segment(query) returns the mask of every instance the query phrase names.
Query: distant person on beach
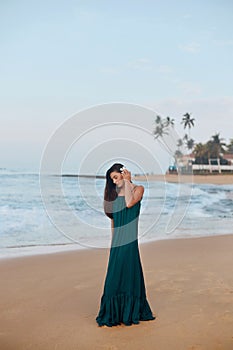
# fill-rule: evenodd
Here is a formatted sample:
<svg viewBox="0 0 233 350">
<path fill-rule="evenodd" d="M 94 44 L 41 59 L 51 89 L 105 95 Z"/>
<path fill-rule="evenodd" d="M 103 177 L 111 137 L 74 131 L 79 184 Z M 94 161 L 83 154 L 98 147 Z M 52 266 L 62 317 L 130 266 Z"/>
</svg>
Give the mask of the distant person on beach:
<svg viewBox="0 0 233 350">
<path fill-rule="evenodd" d="M 100 310 L 96 320 L 99 326 L 116 326 L 122 323 L 126 325 L 138 324 L 140 321 L 155 320 L 147 300 L 145 286 L 138 245 L 138 221 L 140 210 L 140 206 L 144 191 L 144 187 L 133 184 L 131 180 L 131 174 L 121 163 L 114 163 L 106 174 L 106 183 L 104 195 L 104 206 L 105 214 L 111 219 L 112 235 L 112 239 L 109 259 L 103 294 L 101 300 Z"/>
</svg>

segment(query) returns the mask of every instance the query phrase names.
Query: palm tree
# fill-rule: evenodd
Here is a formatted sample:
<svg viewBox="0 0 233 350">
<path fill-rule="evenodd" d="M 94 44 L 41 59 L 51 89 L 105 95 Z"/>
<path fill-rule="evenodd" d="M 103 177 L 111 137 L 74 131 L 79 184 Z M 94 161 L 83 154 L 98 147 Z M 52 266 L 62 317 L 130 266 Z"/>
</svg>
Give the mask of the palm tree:
<svg viewBox="0 0 233 350">
<path fill-rule="evenodd" d="M 154 136 L 154 138 L 158 140 L 158 141 L 163 147 L 163 148 L 171 154 L 173 151 L 169 145 L 169 144 L 166 139 L 165 136 L 169 136 L 169 130 L 172 124 L 172 121 L 168 116 L 167 119 L 163 119 L 161 116 L 157 115 L 156 114 L 155 124 L 155 128 L 153 132 Z M 169 120 L 169 124 L 168 122 Z"/>
<path fill-rule="evenodd" d="M 193 148 L 195 144 L 195 141 L 191 138 L 187 140 L 186 145 L 188 149 L 188 150 L 192 151 Z"/>
<path fill-rule="evenodd" d="M 227 146 L 227 152 L 229 153 L 233 153 L 233 139 L 230 139 L 230 142 Z"/>
<path fill-rule="evenodd" d="M 205 155 L 206 151 L 206 145 L 201 143 L 199 143 L 195 145 L 194 151 L 193 151 L 196 157 L 201 157 Z"/>
<path fill-rule="evenodd" d="M 207 144 L 205 144 L 199 143 L 195 145 L 193 152 L 195 156 L 195 162 L 198 164 L 208 164 L 209 153 L 208 149 Z"/>
<path fill-rule="evenodd" d="M 167 130 L 166 129 L 167 127 L 165 123 L 161 117 L 162 116 L 156 115 L 155 124 L 155 128 L 153 132 L 155 139 L 162 138 L 163 138 L 164 135 L 167 134 Z"/>
<path fill-rule="evenodd" d="M 187 142 L 189 137 L 188 136 L 186 133 L 183 138 L 183 140 Z"/>
<path fill-rule="evenodd" d="M 167 115 L 165 122 L 166 126 L 169 126 L 174 127 L 174 119 L 173 119 L 168 116 Z"/>
<path fill-rule="evenodd" d="M 191 126 L 192 128 L 194 125 L 194 120 L 196 119 L 192 118 L 191 119 L 191 114 L 187 113 L 186 112 L 183 116 L 181 124 L 184 124 L 184 128 L 185 130 L 187 126 L 189 130 L 189 135 L 190 133 Z"/>
<path fill-rule="evenodd" d="M 178 149 L 179 148 L 183 146 L 183 140 L 182 139 L 178 139 L 177 144 Z"/>
<path fill-rule="evenodd" d="M 216 159 L 221 158 L 221 153 L 225 153 L 225 148 L 224 150 L 225 143 L 221 141 L 224 140 L 218 136 L 221 134 L 217 133 L 216 134 L 212 136 L 211 140 L 204 144 L 200 143 L 196 144 L 193 153 L 195 154 L 196 162 L 201 164 L 203 163 L 208 164 L 210 158 Z"/>
<path fill-rule="evenodd" d="M 209 145 L 210 156 L 213 158 L 219 158 L 223 152 L 224 154 L 225 152 L 225 148 L 223 147 L 227 145 L 223 142 L 222 143 L 223 139 L 224 138 L 220 138 L 220 133 L 217 133 L 213 135 L 211 140 L 206 143 Z"/>
<path fill-rule="evenodd" d="M 182 124 L 184 124 L 184 128 L 185 130 L 188 126 L 188 136 L 186 133 L 183 139 L 185 142 L 186 146 L 189 152 L 190 151 L 193 149 L 195 142 L 191 137 L 190 139 L 190 130 L 194 125 L 194 118 L 192 118 L 190 113 L 185 113 L 183 116 L 181 123 Z"/>
<path fill-rule="evenodd" d="M 167 134 L 167 133 L 163 125 L 157 125 L 154 130 L 154 132 L 153 132 L 155 136 L 154 135 L 155 139 L 162 138 L 163 138 L 164 135 Z"/>
<path fill-rule="evenodd" d="M 195 144 L 195 143 L 194 139 L 190 138 L 189 137 L 186 133 L 183 138 L 183 139 L 188 150 L 192 150 Z"/>
<path fill-rule="evenodd" d="M 162 119 L 161 116 L 157 115 L 156 116 L 155 123 L 157 124 L 161 124 L 162 123 Z"/>
<path fill-rule="evenodd" d="M 183 141 L 181 138 L 177 140 L 177 145 L 176 145 L 178 148 L 175 152 L 174 156 L 176 161 L 177 164 L 178 159 L 182 157 L 183 155 L 183 154 L 180 148 L 183 146 Z"/>
<path fill-rule="evenodd" d="M 176 150 L 174 156 L 176 160 L 176 161 L 183 156 L 183 154 L 180 150 Z"/>
</svg>

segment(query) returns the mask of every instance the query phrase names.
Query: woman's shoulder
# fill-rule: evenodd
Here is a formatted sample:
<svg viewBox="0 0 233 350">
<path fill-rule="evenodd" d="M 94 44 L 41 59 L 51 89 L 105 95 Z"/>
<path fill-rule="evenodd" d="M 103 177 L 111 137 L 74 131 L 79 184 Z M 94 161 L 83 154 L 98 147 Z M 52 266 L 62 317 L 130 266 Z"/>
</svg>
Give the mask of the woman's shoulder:
<svg viewBox="0 0 233 350">
<path fill-rule="evenodd" d="M 136 190 L 142 192 L 144 192 L 144 186 L 142 185 L 134 185 L 133 191 L 134 190 L 135 191 Z"/>
<path fill-rule="evenodd" d="M 137 198 L 138 197 L 141 199 L 143 197 L 144 191 L 144 186 L 140 185 L 135 185 L 135 186 L 132 191 L 135 197 L 135 194 Z"/>
</svg>

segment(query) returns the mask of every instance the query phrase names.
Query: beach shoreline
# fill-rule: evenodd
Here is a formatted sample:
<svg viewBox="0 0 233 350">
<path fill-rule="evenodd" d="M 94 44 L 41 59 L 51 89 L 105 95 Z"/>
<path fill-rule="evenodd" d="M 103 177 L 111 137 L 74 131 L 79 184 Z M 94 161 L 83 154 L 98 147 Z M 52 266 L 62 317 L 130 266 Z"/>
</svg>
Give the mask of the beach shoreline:
<svg viewBox="0 0 233 350">
<path fill-rule="evenodd" d="M 0 348 L 6 350 L 36 349 L 40 350 L 107 349 L 126 349 L 191 350 L 211 350 L 215 349 L 230 350 L 233 345 L 233 289 L 232 264 L 233 234 L 220 236 L 172 239 L 149 242 L 140 244 L 140 249 L 147 291 L 148 300 L 156 317 L 156 321 L 142 322 L 138 325 L 107 328 L 98 327 L 95 321 L 102 293 L 109 253 L 109 249 L 99 249 L 81 250 L 0 260 L 0 272 L 2 283 L 0 294 Z"/>
<path fill-rule="evenodd" d="M 154 174 L 152 175 L 137 175 L 133 177 L 133 181 L 159 181 L 171 183 L 186 183 L 205 184 L 209 184 L 224 185 L 233 184 L 233 174 L 215 174 L 209 175 L 211 174 L 205 175 L 188 175 L 166 174 L 157 174 L 159 175 Z"/>
</svg>

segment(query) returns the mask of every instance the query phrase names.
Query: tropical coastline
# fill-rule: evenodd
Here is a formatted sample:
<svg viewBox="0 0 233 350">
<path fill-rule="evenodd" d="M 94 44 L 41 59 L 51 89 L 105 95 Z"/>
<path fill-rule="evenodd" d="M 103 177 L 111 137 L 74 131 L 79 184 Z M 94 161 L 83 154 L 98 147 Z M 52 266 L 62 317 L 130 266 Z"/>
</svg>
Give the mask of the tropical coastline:
<svg viewBox="0 0 233 350">
<path fill-rule="evenodd" d="M 168 174 L 134 177 L 133 181 L 140 183 L 147 180 L 156 194 L 156 202 L 152 209 L 154 217 L 156 208 L 160 205 L 159 198 L 162 184 L 165 180 L 169 185 L 168 210 L 176 193 L 176 185 L 179 181 L 188 183 L 199 181 L 193 194 L 194 201 L 191 211 L 195 221 L 184 221 L 182 230 L 186 235 L 192 233 L 188 239 L 170 236 L 170 238 L 140 244 L 140 248 L 147 289 L 148 300 L 156 317 L 156 321 L 142 322 L 136 326 L 127 327 L 99 328 L 94 320 L 98 310 L 109 253 L 109 249 L 77 249 L 71 247 L 72 251 L 55 251 L 48 254 L 49 246 L 31 256 L 22 256 L 0 260 L 0 274 L 3 281 L 0 292 L 0 348 L 6 350 L 24 350 L 28 349 L 49 350 L 53 349 L 60 350 L 118 349 L 125 348 L 129 350 L 149 349 L 178 350 L 185 349 L 194 350 L 232 350 L 233 306 L 233 283 L 231 269 L 233 261 L 232 251 L 233 247 L 232 220 L 231 208 L 232 202 L 232 186 L 217 186 L 232 184 L 233 177 L 229 175 L 210 175 L 180 176 Z M 26 239 L 28 250 L 31 241 L 39 246 L 38 237 L 49 239 L 58 247 L 61 237 L 42 218 L 42 210 L 37 185 L 37 177 L 30 175 L 3 176 L 9 206 L 4 209 L 9 215 L 9 226 L 7 221 L 5 227 L 14 242 L 16 234 L 18 244 Z M 64 177 L 65 192 L 72 204 L 77 195 L 73 190 L 77 180 L 70 177 Z M 204 232 L 209 225 L 209 237 L 193 237 L 203 224 Z M 89 195 L 96 179 L 83 179 L 86 191 L 90 185 Z M 31 224 L 40 216 L 40 232 Z M 28 231 L 28 239 L 20 224 L 23 216 L 27 225 L 23 228 Z M 23 202 L 15 208 L 15 200 L 20 197 L 25 193 Z M 11 203 L 9 199 L 8 185 L 14 189 Z M 98 179 L 99 192 L 103 192 L 103 179 Z M 155 239 L 159 237 L 159 227 L 153 229 Z M 224 213 L 219 212 L 219 204 L 224 201 Z M 82 233 L 82 237 L 91 237 L 85 228 Z M 222 235 L 217 235 L 214 231 L 218 225 Z M 216 216 L 218 224 L 213 223 L 213 216 Z M 12 218 L 15 214 L 15 223 L 12 227 Z M 208 213 L 207 208 L 218 212 Z M 25 186 L 30 189 L 30 195 L 25 190 Z M 214 180 L 216 186 L 209 186 Z M 90 215 L 88 211 L 87 216 L 90 222 Z M 100 242 L 98 235 L 95 242 Z M 164 217 L 168 220 L 168 212 Z M 68 241 L 64 247 L 69 247 Z M 193 226 L 196 222 L 198 229 Z"/>
<path fill-rule="evenodd" d="M 59 178 L 52 176 L 48 177 L 49 192 L 45 191 L 46 196 L 46 212 L 42 201 L 37 174 L 5 173 L 1 174 L 2 192 L 0 202 L 0 210 L 2 219 L 1 232 L 1 258 L 15 257 L 21 255 L 29 255 L 53 252 L 55 251 L 96 247 L 106 247 L 110 245 L 109 222 L 103 212 L 102 202 L 105 180 L 100 178 L 91 177 L 85 178 L 79 178 L 71 176 Z M 174 238 L 207 236 L 223 234 L 228 234 L 232 231 L 233 219 L 232 208 L 233 178 L 229 175 L 192 176 L 182 175 L 169 175 L 152 175 L 145 177 L 133 177 L 134 184 L 141 184 L 145 187 L 139 231 L 141 243 Z M 178 223 L 182 205 L 183 221 Z M 172 226 L 171 232 L 167 228 L 169 221 Z M 62 186 L 62 191 L 57 191 L 58 186 Z M 215 181 L 216 185 L 210 184 Z M 198 178 L 199 183 L 195 183 Z"/>
<path fill-rule="evenodd" d="M 135 181 L 164 181 L 174 183 L 182 182 L 202 184 L 233 184 L 233 173 L 226 173 L 218 174 L 220 173 L 206 174 L 189 174 L 191 175 L 183 174 L 171 174 L 167 173 L 165 174 L 154 174 L 140 175 L 142 174 L 133 175 L 132 178 Z M 81 174 L 83 175 L 75 174 L 71 174 L 67 173 L 69 174 L 55 175 L 53 176 L 71 177 L 78 178 L 101 179 L 105 179 L 105 175 L 95 175 L 87 174 L 89 175 Z"/>
<path fill-rule="evenodd" d="M 0 14 L 2 38 L 1 73 L 1 143 L 0 172 L 1 193 L 0 200 L 0 350 L 233 350 L 233 133 L 232 129 L 233 101 L 232 90 L 233 20 L 232 1 L 55 1 L 37 1 L 2 1 Z M 124 321 L 127 308 L 135 319 L 151 319 L 129 326 L 106 327 L 112 322 L 95 323 L 102 297 L 110 300 L 112 320 L 118 313 Z M 110 250 L 119 237 L 123 239 L 133 237 L 139 245 L 130 251 L 126 248 Z M 147 300 L 156 319 L 142 313 Z M 113 163 L 118 163 L 116 175 L 107 171 Z M 113 212 L 113 221 L 105 214 Z M 113 308 L 120 301 L 123 307 Z M 133 306 L 140 303 L 140 312 Z M 113 278 L 105 279 L 107 271 Z M 142 272 L 145 280 L 145 296 Z"/>
<path fill-rule="evenodd" d="M 220 185 L 233 184 L 233 174 L 215 174 L 209 175 L 211 174 L 195 175 L 187 175 L 183 174 L 179 175 L 175 174 L 171 174 L 159 175 L 154 174 L 152 175 L 137 175 L 133 177 L 134 181 L 163 181 L 173 183 L 185 183 L 206 184 L 213 184 Z"/>
<path fill-rule="evenodd" d="M 233 321 L 233 283 L 231 269 L 232 263 L 233 235 L 230 230 L 232 218 L 230 210 L 232 203 L 232 186 L 220 186 L 233 184 L 233 175 L 179 175 L 168 174 L 162 175 L 134 176 L 133 181 L 140 183 L 147 181 L 156 194 L 156 201 L 152 209 L 154 217 L 159 200 L 162 183 L 167 182 L 169 187 L 168 210 L 176 193 L 176 183 L 198 184 L 193 195 L 194 200 L 191 215 L 199 226 L 198 230 L 192 226 L 191 221 L 184 222 L 183 232 L 196 234 L 202 224 L 209 225 L 210 237 L 194 237 L 174 239 L 162 239 L 140 244 L 140 248 L 147 290 L 148 299 L 157 320 L 129 327 L 121 326 L 106 329 L 98 327 L 95 320 L 98 310 L 109 253 L 109 249 L 87 249 L 58 252 L 47 254 L 42 251 L 37 255 L 0 259 L 0 275 L 3 282 L 0 292 L 0 348 L 6 350 L 20 350 L 35 349 L 39 350 L 114 349 L 126 348 L 130 350 L 148 349 L 179 350 L 183 349 L 194 350 L 231 350 L 233 343 L 232 335 Z M 52 242 L 55 238 L 58 243 L 61 238 L 47 225 L 45 220 L 40 222 L 41 227 L 38 235 L 37 228 L 32 232 L 32 221 L 37 223 L 38 213 L 42 221 L 42 210 L 37 185 L 37 177 L 30 175 L 15 175 L 11 178 L 3 177 L 6 187 L 15 184 L 11 205 L 4 211 L 9 210 L 9 223 L 6 227 L 12 235 L 14 228 L 18 243 L 26 238 L 18 223 L 22 221 L 22 214 L 25 215 L 26 228 L 32 241 L 37 242 L 38 237 L 50 237 Z M 64 177 L 64 188 L 71 205 L 77 196 L 74 190 L 77 178 Z M 82 179 L 86 192 L 86 199 L 90 200 L 94 178 Z M 102 194 L 104 179 L 97 179 L 98 191 Z M 19 207 L 15 207 L 15 199 L 20 198 L 24 192 L 24 200 Z M 209 206 L 213 211 L 212 199 L 218 214 L 206 212 Z M 224 200 L 224 213 L 218 213 L 220 203 Z M 82 237 L 94 237 L 84 229 Z M 219 225 L 222 235 L 216 235 L 214 231 Z M 218 224 L 213 224 L 213 216 L 218 217 Z M 154 229 L 154 238 L 158 238 L 158 230 Z M 17 220 L 12 227 L 12 214 Z M 25 190 L 25 186 L 30 189 L 30 195 Z M 6 194 L 9 202 L 9 193 L 6 189 Z M 51 177 L 51 189 L 54 181 Z M 90 222 L 90 212 L 87 216 Z M 205 200 L 206 206 L 201 205 Z M 163 217 L 168 218 L 168 213 Z M 208 184 L 217 185 L 212 187 Z"/>
</svg>

